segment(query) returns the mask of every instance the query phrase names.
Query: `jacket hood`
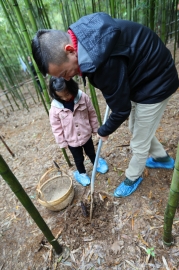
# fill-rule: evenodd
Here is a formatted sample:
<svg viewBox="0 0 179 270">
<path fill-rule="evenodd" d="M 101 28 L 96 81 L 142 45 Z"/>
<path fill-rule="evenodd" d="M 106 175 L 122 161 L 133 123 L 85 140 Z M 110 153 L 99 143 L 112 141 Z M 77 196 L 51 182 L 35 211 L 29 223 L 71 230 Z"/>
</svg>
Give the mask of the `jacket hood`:
<svg viewBox="0 0 179 270">
<path fill-rule="evenodd" d="M 51 105 L 52 106 L 56 107 L 60 109 L 63 109 L 64 107 L 63 103 L 60 102 L 54 99 L 53 98 Z M 81 99 L 82 93 L 82 92 L 79 88 L 78 93 L 74 100 L 74 104 L 79 103 L 77 102 Z"/>
<path fill-rule="evenodd" d="M 81 72 L 94 72 L 101 64 L 105 62 L 113 50 L 121 32 L 115 20 L 111 18 L 108 14 L 101 12 L 95 13 L 83 17 L 76 22 L 70 26 L 70 28 L 76 36 L 78 40 L 78 52 L 80 52 L 79 59 L 79 64 Z"/>
</svg>

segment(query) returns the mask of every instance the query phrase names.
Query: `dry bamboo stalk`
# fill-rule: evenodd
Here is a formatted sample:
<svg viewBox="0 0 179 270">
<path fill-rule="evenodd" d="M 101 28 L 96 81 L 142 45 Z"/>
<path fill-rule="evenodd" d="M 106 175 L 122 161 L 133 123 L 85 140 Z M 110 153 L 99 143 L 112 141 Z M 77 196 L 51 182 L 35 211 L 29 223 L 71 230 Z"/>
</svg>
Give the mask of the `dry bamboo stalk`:
<svg viewBox="0 0 179 270">
<path fill-rule="evenodd" d="M 9 152 L 12 156 L 13 157 L 15 157 L 14 153 L 13 153 L 7 145 L 3 138 L 2 137 L 1 135 L 0 138 L 3 143 Z"/>
</svg>

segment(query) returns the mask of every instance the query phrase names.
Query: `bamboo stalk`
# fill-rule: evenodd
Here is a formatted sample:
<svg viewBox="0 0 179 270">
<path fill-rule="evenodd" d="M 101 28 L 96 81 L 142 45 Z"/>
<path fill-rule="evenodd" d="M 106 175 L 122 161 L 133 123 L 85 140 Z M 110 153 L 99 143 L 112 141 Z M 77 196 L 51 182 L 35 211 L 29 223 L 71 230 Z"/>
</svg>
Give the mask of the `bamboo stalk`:
<svg viewBox="0 0 179 270">
<path fill-rule="evenodd" d="M 155 8 L 155 0 L 150 0 L 149 3 L 149 23 L 150 29 L 154 31 L 154 22 Z"/>
<path fill-rule="evenodd" d="M 59 5 L 60 12 L 63 23 L 64 29 L 66 32 L 68 28 L 68 24 L 65 16 L 64 7 L 62 0 L 60 0 Z"/>
<path fill-rule="evenodd" d="M 22 15 L 20 11 L 19 6 L 16 0 L 11 0 L 13 3 L 14 8 L 16 15 L 17 18 L 20 25 L 20 28 L 24 36 L 29 53 L 33 63 L 35 69 L 41 85 L 43 90 L 44 95 L 47 105 L 46 107 L 46 105 L 42 95 L 41 92 L 39 92 L 42 102 L 47 113 L 48 115 L 48 109 L 50 109 L 50 104 L 51 102 L 48 94 L 47 89 L 45 82 L 45 81 L 36 64 L 33 59 L 31 45 L 30 39 L 28 34 L 26 26 L 23 19 Z M 37 27 L 34 17 L 30 8 L 30 5 L 29 0 L 24 0 L 26 7 L 28 10 L 29 14 L 31 14 L 30 19 L 31 24 L 33 28 L 34 33 L 35 32 L 38 30 Z"/>
<path fill-rule="evenodd" d="M 8 99 L 9 104 L 11 107 L 12 111 L 14 111 L 14 109 L 13 105 L 12 105 L 10 100 L 8 96 L 8 93 L 5 89 L 4 91 L 4 86 L 0 80 L 0 86 L 3 92 L 6 97 L 7 101 Z"/>
<path fill-rule="evenodd" d="M 131 20 L 131 0 L 127 0 L 127 19 L 130 20 Z"/>
<path fill-rule="evenodd" d="M 109 0 L 110 8 L 111 12 L 111 16 L 114 18 L 116 14 L 115 11 L 115 5 L 114 0 Z"/>
<path fill-rule="evenodd" d="M 91 85 L 89 81 L 89 84 L 90 91 L 92 102 L 96 112 L 99 124 L 102 125 L 102 122 L 100 112 L 98 101 L 96 95 L 95 89 L 94 86 Z"/>
<path fill-rule="evenodd" d="M 38 8 L 42 10 L 42 16 L 44 17 L 45 27 L 51 29 L 52 28 L 51 25 L 48 15 L 45 8 L 44 9 L 44 4 L 42 0 L 38 0 L 37 3 L 38 1 Z"/>
<path fill-rule="evenodd" d="M 161 25 L 161 37 L 160 35 L 161 40 L 165 43 L 166 28 L 166 14 L 165 5 L 165 1 L 162 1 L 162 5 L 161 7 L 162 11 L 161 14 L 162 18 Z"/>
<path fill-rule="evenodd" d="M 73 20 L 76 21 L 79 19 L 79 14 L 77 8 L 77 4 L 76 6 L 74 1 L 72 1 L 71 6 L 72 8 Z"/>
<path fill-rule="evenodd" d="M 177 32 L 178 28 L 177 15 L 177 7 L 178 3 L 176 3 L 175 18 L 175 25 L 174 23 L 175 27 L 175 36 L 174 47 L 174 51 L 173 56 L 175 62 L 176 57 L 176 53 L 177 39 Z"/>
<path fill-rule="evenodd" d="M 55 238 L 47 225 L 36 208 L 27 194 L 19 182 L 6 163 L 1 155 L 0 156 L 0 174 L 9 186 L 18 199 L 28 212 L 29 214 L 40 229 L 47 239 L 51 245 L 52 245 L 56 252 L 58 254 L 62 253 L 62 247 Z"/>
<path fill-rule="evenodd" d="M 168 246 L 172 245 L 173 241 L 172 232 L 173 218 L 174 220 L 175 213 L 179 203 L 179 142 L 178 145 L 177 152 L 174 170 L 171 184 L 168 202 L 167 205 L 165 212 L 164 219 L 164 225 L 163 240 L 164 244 Z"/>
<path fill-rule="evenodd" d="M 72 167 L 73 166 L 70 161 L 65 149 L 63 148 L 61 148 L 62 151 L 66 161 L 67 161 L 69 167 Z"/>
</svg>

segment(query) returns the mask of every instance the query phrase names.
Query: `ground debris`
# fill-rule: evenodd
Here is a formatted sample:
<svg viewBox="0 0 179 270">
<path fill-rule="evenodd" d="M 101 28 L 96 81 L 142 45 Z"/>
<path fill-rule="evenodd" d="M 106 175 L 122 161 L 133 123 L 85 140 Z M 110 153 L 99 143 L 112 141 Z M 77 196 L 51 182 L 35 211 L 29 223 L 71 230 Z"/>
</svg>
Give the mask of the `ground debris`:
<svg viewBox="0 0 179 270">
<path fill-rule="evenodd" d="M 144 179 L 137 191 L 129 197 L 123 198 L 113 198 L 113 190 L 123 181 L 126 169 L 132 153 L 128 146 L 124 147 L 119 146 L 129 143 L 131 135 L 125 122 L 110 137 L 109 142 L 102 147 L 101 154 L 108 162 L 109 170 L 105 175 L 96 174 L 95 184 L 93 218 L 91 223 L 89 218 L 90 204 L 90 187 L 83 187 L 74 181 L 75 197 L 71 205 L 59 212 L 51 212 L 37 203 L 35 192 L 39 180 L 46 171 L 53 166 L 53 159 L 62 170 L 68 172 L 71 177 L 76 166 L 69 168 L 64 159 L 62 152 L 56 144 L 52 134 L 48 118 L 42 104 L 30 105 L 30 112 L 18 111 L 1 120 L 1 134 L 12 151 L 15 155 L 14 159 L 2 144 L 3 157 L 39 211 L 55 237 L 67 252 L 62 255 L 57 255 L 42 234 L 40 230 L 9 188 L 3 179 L 1 179 L 0 192 L 0 237 L 1 241 L 0 250 L 0 269 L 7 269 L 22 270 L 27 269 L 70 270 L 120 270 L 137 269 L 141 270 L 166 269 L 175 270 L 179 269 L 179 243 L 178 230 L 179 214 L 177 210 L 173 226 L 175 242 L 171 248 L 165 247 L 162 241 L 164 217 L 164 212 L 167 202 L 172 175 L 172 171 L 147 169 L 144 173 Z M 176 127 L 178 123 L 178 109 L 179 90 L 173 96 L 166 110 L 165 114 L 157 131 L 157 136 L 166 148 L 169 154 L 175 158 L 178 141 L 178 131 Z M 91 177 L 92 169 L 92 164 L 86 156 L 84 162 L 88 173 Z M 100 103 L 100 111 L 104 112 L 106 106 L 99 91 L 97 91 Z M 146 250 L 155 249 L 155 256 L 148 255 Z M 85 205 L 85 215 L 82 210 L 81 202 Z M 71 162 L 73 162 L 70 152 L 66 149 Z M 99 140 L 94 137 L 95 148 Z"/>
</svg>

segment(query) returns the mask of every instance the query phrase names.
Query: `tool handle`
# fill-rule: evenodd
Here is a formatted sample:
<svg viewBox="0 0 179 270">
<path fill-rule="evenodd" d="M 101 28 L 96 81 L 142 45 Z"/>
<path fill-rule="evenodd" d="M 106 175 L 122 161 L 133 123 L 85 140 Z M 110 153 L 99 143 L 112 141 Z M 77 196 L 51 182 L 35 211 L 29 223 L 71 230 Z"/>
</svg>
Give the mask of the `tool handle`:
<svg viewBox="0 0 179 270">
<path fill-rule="evenodd" d="M 99 139 L 98 147 L 96 153 L 95 161 L 94 163 L 91 179 L 91 194 L 93 194 L 94 190 L 94 183 L 96 172 L 96 170 L 98 162 L 101 149 L 102 145 L 102 141 L 103 140 Z M 104 118 L 103 123 L 104 125 L 107 119 L 109 114 L 109 110 L 110 110 L 108 106 L 109 105 L 107 105 Z"/>
</svg>

